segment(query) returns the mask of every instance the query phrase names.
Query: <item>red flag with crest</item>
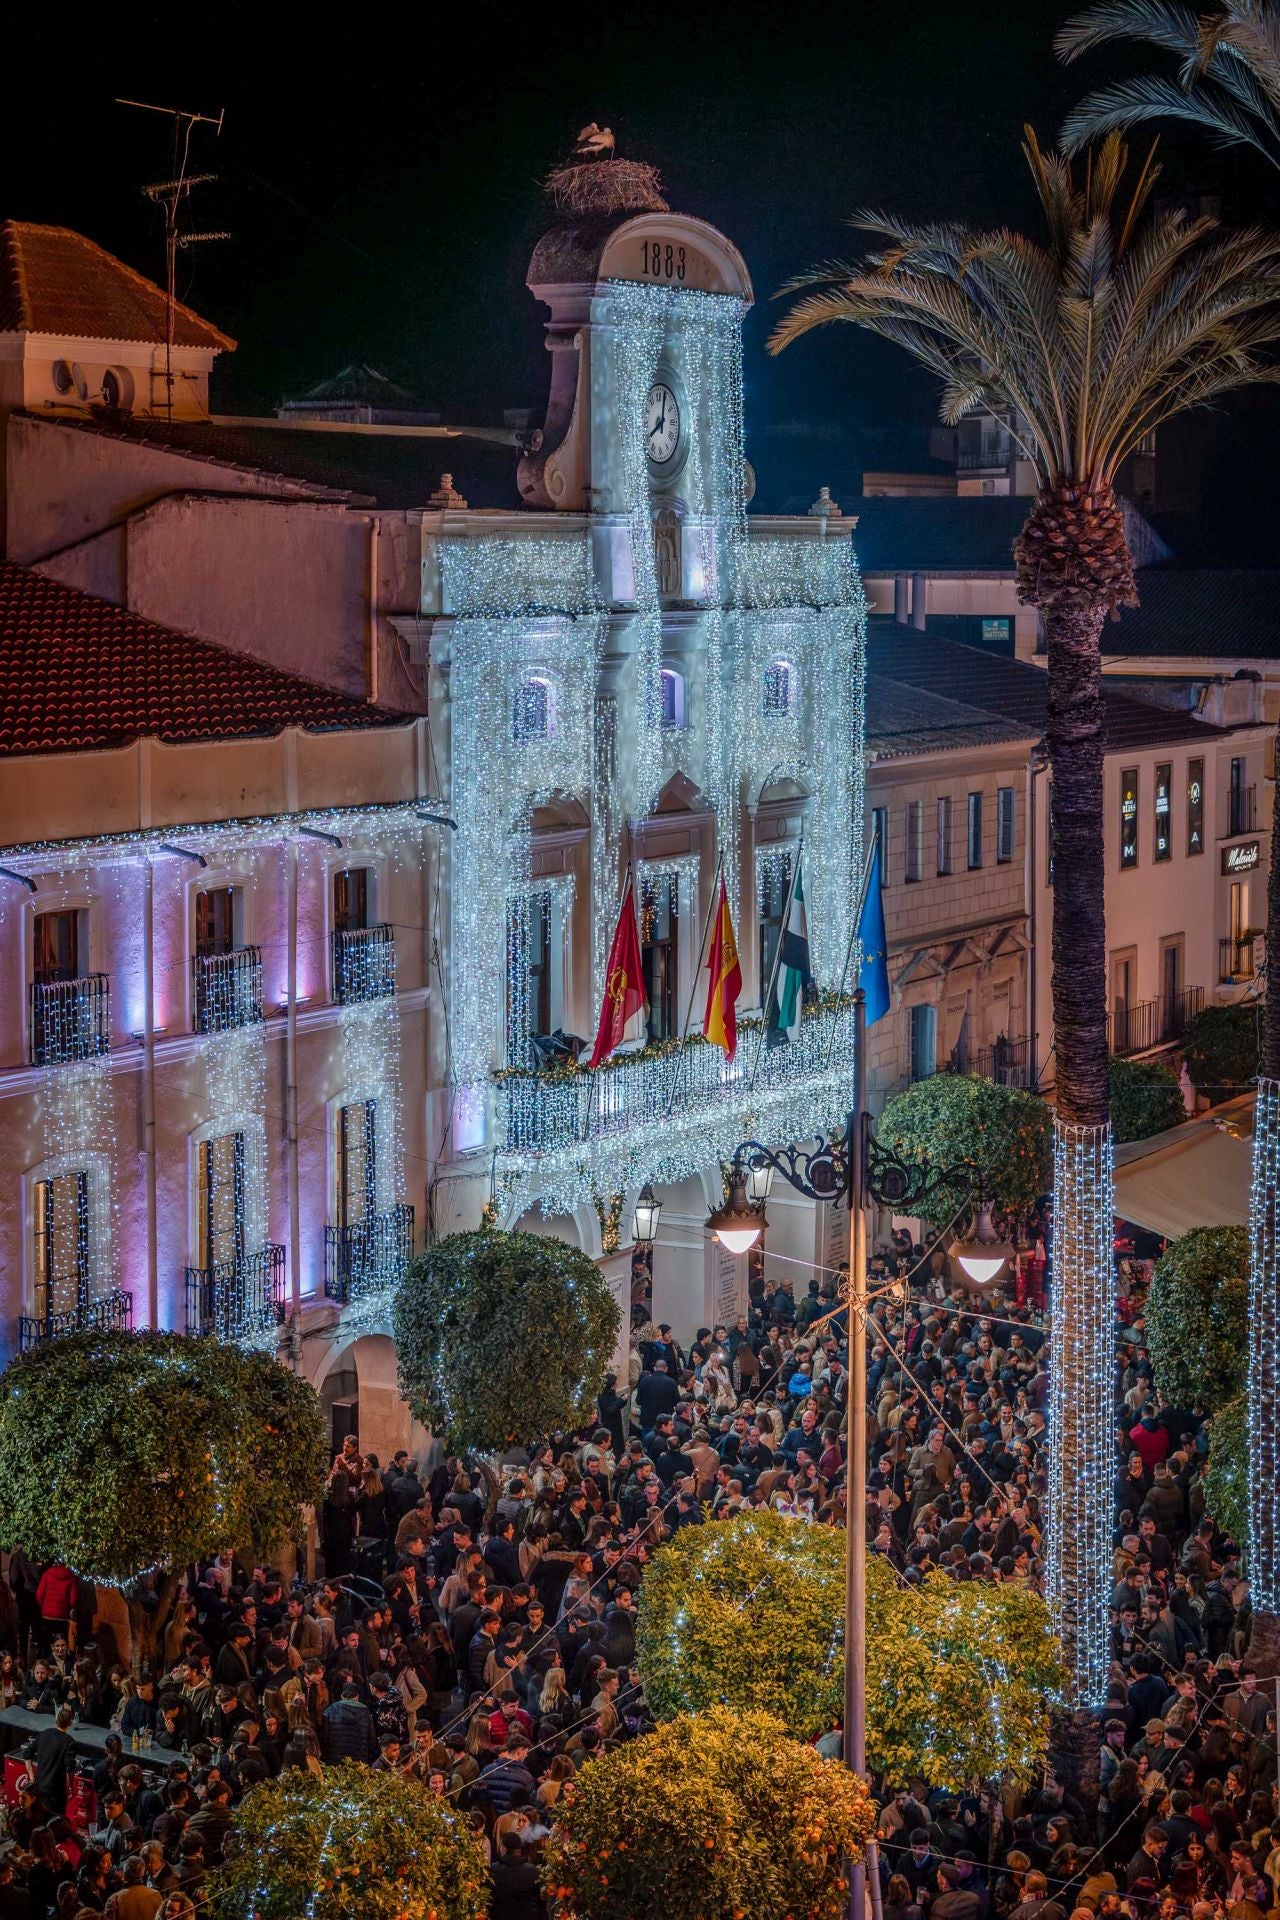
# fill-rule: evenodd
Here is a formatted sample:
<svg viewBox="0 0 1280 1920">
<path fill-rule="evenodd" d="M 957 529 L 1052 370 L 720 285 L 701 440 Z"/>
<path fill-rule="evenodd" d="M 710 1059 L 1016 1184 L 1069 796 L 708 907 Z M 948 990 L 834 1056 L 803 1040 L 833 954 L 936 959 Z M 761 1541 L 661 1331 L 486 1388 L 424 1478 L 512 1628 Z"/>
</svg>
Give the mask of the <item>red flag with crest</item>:
<svg viewBox="0 0 1280 1920">
<path fill-rule="evenodd" d="M 596 1039 L 588 1066 L 595 1068 L 622 1044 L 630 1021 L 646 1006 L 633 884 L 629 875 L 608 957 L 605 989 Z"/>
</svg>

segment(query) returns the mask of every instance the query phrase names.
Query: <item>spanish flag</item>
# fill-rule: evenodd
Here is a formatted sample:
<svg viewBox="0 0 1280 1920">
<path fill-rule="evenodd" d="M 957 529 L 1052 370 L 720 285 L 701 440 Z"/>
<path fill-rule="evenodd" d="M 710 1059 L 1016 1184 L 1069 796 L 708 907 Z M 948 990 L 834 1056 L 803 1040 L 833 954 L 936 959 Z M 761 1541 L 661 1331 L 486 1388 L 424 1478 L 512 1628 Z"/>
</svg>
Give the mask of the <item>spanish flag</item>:
<svg viewBox="0 0 1280 1920">
<path fill-rule="evenodd" d="M 720 879 L 719 898 L 708 965 L 709 985 L 703 1028 L 704 1038 L 722 1048 L 731 1063 L 736 1053 L 736 1003 L 742 987 L 742 976 L 723 874 Z"/>
<path fill-rule="evenodd" d="M 633 884 L 629 873 L 607 962 L 605 991 L 595 1043 L 589 1064 L 594 1069 L 623 1043 L 629 1023 L 645 1008 L 646 1000 Z"/>
</svg>

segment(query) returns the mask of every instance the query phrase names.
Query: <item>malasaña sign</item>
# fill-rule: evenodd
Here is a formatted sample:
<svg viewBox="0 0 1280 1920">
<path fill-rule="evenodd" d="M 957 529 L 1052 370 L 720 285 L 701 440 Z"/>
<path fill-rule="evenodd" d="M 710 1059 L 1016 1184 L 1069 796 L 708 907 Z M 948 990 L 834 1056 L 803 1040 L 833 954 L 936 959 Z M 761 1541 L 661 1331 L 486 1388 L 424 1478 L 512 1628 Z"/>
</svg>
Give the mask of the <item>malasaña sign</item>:
<svg viewBox="0 0 1280 1920">
<path fill-rule="evenodd" d="M 1254 839 L 1223 849 L 1222 854 L 1222 874 L 1229 875 L 1243 873 L 1257 868 L 1260 863 L 1260 840 Z"/>
</svg>

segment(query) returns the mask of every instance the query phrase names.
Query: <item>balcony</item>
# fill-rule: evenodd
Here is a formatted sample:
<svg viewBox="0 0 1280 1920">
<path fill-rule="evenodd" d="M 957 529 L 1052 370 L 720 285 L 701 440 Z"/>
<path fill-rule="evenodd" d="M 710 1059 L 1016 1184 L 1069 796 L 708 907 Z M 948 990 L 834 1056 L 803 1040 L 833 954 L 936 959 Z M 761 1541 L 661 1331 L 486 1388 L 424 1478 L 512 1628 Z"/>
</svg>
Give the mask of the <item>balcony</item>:
<svg viewBox="0 0 1280 1920">
<path fill-rule="evenodd" d="M 345 1227 L 325 1226 L 325 1297 L 345 1305 L 397 1283 L 413 1255 L 414 1210 L 410 1205 L 401 1204 Z"/>
<path fill-rule="evenodd" d="M 105 974 L 93 974 L 66 980 L 32 983 L 29 990 L 29 1057 L 31 1065 L 44 1066 L 102 1057 L 110 1052 L 109 980 Z"/>
<path fill-rule="evenodd" d="M 1237 939 L 1227 938 L 1219 940 L 1219 958 L 1218 977 L 1220 985 L 1250 983 L 1256 976 L 1259 956 L 1256 950 L 1259 944 L 1253 935 Z"/>
<path fill-rule="evenodd" d="M 396 963 L 394 933 L 391 926 L 382 924 L 370 928 L 332 932 L 331 937 L 332 998 L 337 1005 L 350 1005 L 391 997 L 396 991 Z"/>
<path fill-rule="evenodd" d="M 262 962 L 260 948 L 248 946 L 225 953 L 195 955 L 192 961 L 192 989 L 193 1029 L 200 1034 L 216 1034 L 260 1023 L 263 1017 Z"/>
<path fill-rule="evenodd" d="M 132 1295 L 117 1289 L 100 1299 L 86 1302 L 63 1312 L 46 1312 L 19 1318 L 19 1350 L 25 1351 L 46 1341 L 80 1331 L 132 1330 Z"/>
<path fill-rule="evenodd" d="M 764 1129 L 771 1103 L 807 1084 L 816 1097 L 830 1086 L 837 1114 L 851 1075 L 853 1014 L 850 1004 L 819 1007 L 802 1019 L 797 1039 L 773 1049 L 763 1044 L 759 1021 L 741 1022 L 735 1060 L 729 1064 L 720 1049 L 695 1039 L 682 1048 L 620 1057 L 600 1068 L 542 1073 L 508 1071 L 496 1076 L 498 1151 L 520 1155 L 551 1153 L 650 1129 L 658 1142 L 670 1121 L 705 1113 L 709 1128 L 723 1129 L 729 1153 L 744 1115 L 755 1116 Z"/>
<path fill-rule="evenodd" d="M 1230 838 L 1257 831 L 1256 787 L 1252 786 L 1230 789 L 1227 796 L 1227 817 L 1224 838 Z"/>
<path fill-rule="evenodd" d="M 1004 471 L 1010 458 L 1008 441 L 990 440 L 982 443 L 980 447 L 961 450 L 958 455 L 957 465 L 958 471 Z"/>
<path fill-rule="evenodd" d="M 1114 1009 L 1108 1018 L 1108 1050 L 1114 1055 L 1128 1056 L 1152 1050 L 1180 1039 L 1188 1021 L 1203 1008 L 1205 996 L 1202 988 L 1189 986 L 1172 994 Z"/>
<path fill-rule="evenodd" d="M 990 1046 L 970 1052 L 967 1048 L 954 1050 L 944 1071 L 983 1078 L 999 1085 L 1031 1091 L 1036 1089 L 1038 1081 L 1032 1057 L 1030 1040 L 1026 1038 L 1014 1039 L 1002 1035 Z"/>
<path fill-rule="evenodd" d="M 285 1247 L 268 1244 L 255 1253 L 212 1267 L 186 1269 L 186 1332 L 191 1335 L 211 1335 L 233 1344 L 268 1333 L 283 1322 L 285 1315 L 284 1291 Z"/>
</svg>

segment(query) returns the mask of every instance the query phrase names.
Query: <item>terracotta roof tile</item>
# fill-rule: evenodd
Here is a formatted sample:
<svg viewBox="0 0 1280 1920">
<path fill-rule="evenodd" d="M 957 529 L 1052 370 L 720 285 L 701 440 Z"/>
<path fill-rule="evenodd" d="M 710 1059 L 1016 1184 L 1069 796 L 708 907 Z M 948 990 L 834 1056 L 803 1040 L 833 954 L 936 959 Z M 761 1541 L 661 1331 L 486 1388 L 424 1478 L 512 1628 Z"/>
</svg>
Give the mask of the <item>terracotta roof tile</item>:
<svg viewBox="0 0 1280 1920">
<path fill-rule="evenodd" d="M 165 297 L 160 288 L 85 237 L 70 229 L 9 220 L 0 224 L 0 332 L 44 332 L 82 338 L 163 343 L 165 336 Z M 178 345 L 233 350 L 236 342 L 179 301 L 176 305 L 175 340 Z"/>
<path fill-rule="evenodd" d="M 248 657 L 161 626 L 11 562 L 0 562 L 0 756 L 112 748 L 149 735 L 171 744 L 272 736 L 289 725 L 320 732 L 401 724 L 409 716 L 373 706 Z"/>
</svg>

